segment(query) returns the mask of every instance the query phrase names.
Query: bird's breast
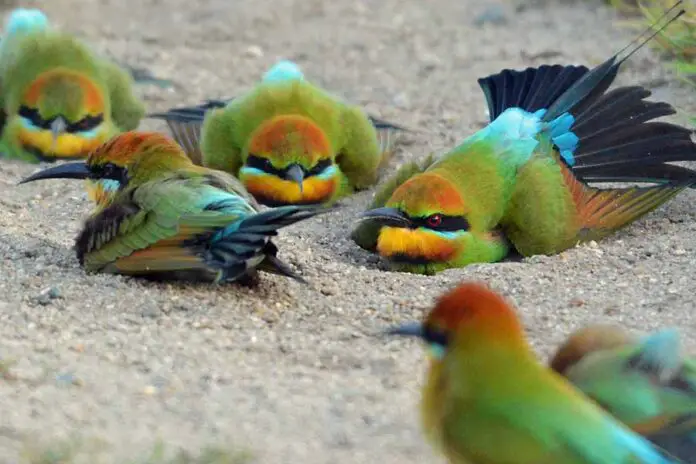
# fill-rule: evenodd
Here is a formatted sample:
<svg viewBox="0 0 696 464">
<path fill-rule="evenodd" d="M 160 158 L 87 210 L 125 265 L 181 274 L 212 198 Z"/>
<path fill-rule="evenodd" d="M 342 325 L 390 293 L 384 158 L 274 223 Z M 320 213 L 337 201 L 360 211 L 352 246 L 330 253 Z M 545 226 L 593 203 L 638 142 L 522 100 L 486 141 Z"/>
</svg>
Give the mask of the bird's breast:
<svg viewBox="0 0 696 464">
<path fill-rule="evenodd" d="M 59 135 L 55 140 L 51 131 L 25 127 L 23 124 L 18 131 L 18 140 L 21 145 L 30 151 L 38 152 L 41 155 L 48 158 L 79 158 L 86 157 L 91 151 L 99 146 L 107 140 L 108 136 L 106 131 L 93 134 L 91 137 L 79 134 L 66 133 Z"/>
<path fill-rule="evenodd" d="M 319 204 L 329 201 L 339 188 L 339 180 L 337 176 L 329 177 L 314 176 L 305 178 L 302 184 L 302 192 L 298 185 L 293 181 L 282 179 L 276 176 L 250 169 L 241 168 L 239 177 L 246 188 L 260 203 L 269 206 L 276 206 L 294 204 Z"/>
</svg>

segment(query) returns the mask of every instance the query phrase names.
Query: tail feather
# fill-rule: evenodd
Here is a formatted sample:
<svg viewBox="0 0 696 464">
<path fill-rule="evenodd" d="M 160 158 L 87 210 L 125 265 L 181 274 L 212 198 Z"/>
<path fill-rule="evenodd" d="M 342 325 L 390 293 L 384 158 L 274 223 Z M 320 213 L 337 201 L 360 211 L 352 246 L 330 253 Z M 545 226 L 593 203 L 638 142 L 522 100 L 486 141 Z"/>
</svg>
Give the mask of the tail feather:
<svg viewBox="0 0 696 464">
<path fill-rule="evenodd" d="M 693 170 L 680 166 L 668 164 L 654 165 L 637 165 L 613 167 L 609 166 L 595 172 L 582 173 L 582 177 L 583 181 L 588 183 L 599 182 L 634 182 L 637 178 L 644 182 L 660 184 L 671 182 L 676 183 L 685 183 L 694 182 L 694 178 L 695 174 Z"/>
<path fill-rule="evenodd" d="M 673 14 L 674 10 L 682 4 L 681 0 L 670 8 L 654 23 L 645 31 L 620 51 L 616 53 L 600 65 L 594 68 L 579 79 L 550 106 L 541 121 L 550 122 L 566 113 L 580 114 L 607 90 L 613 82 L 622 64 L 668 26 L 686 12 L 682 9 Z M 666 18 L 667 20 L 661 27 L 655 27 Z"/>
<path fill-rule="evenodd" d="M 659 20 L 626 47 L 592 70 L 583 67 L 547 65 L 522 71 L 507 70 L 479 81 L 487 99 L 492 121 L 507 109 L 515 107 L 529 112 L 527 116 L 540 122 L 539 131 L 547 133 L 558 150 L 564 163 L 581 181 L 606 181 L 618 179 L 635 182 L 670 182 L 675 175 L 684 178 L 684 171 L 677 173 L 671 168 L 663 168 L 664 163 L 675 161 L 696 161 L 696 146 L 691 139 L 691 130 L 663 122 L 648 122 L 654 119 L 676 113 L 668 103 L 645 101 L 651 91 L 638 86 L 623 87 L 607 92 L 623 63 L 657 34 L 683 14 L 683 10 L 675 12 L 681 1 L 666 12 Z M 638 167 L 651 165 L 652 169 Z M 696 170 L 691 174 L 696 179 Z"/>
<path fill-rule="evenodd" d="M 293 279 L 303 284 L 308 285 L 307 281 L 294 271 L 285 263 L 276 256 L 277 248 L 272 242 L 268 242 L 267 248 L 265 254 L 265 259 L 258 265 L 258 269 L 267 272 L 288 277 Z"/>
<path fill-rule="evenodd" d="M 672 124 L 660 122 L 652 122 L 634 126 L 626 126 L 612 134 L 608 134 L 589 140 L 588 144 L 582 147 L 575 155 L 576 164 L 572 169 L 578 174 L 606 166 L 623 165 L 653 165 L 673 161 L 696 161 L 696 146 L 691 139 L 691 134 L 689 130 Z"/>
<path fill-rule="evenodd" d="M 478 82 L 486 97 L 488 105 L 490 122 L 494 120 L 506 109 L 516 107 L 532 113 L 538 110 L 547 108 L 574 83 L 589 71 L 587 67 L 583 66 L 543 65 L 537 68 L 528 68 L 523 71 L 507 69 L 497 74 L 479 79 Z"/>
<path fill-rule="evenodd" d="M 662 102 L 650 102 L 643 100 L 651 95 L 651 91 L 639 86 L 617 88 L 604 95 L 585 110 L 577 114 L 577 121 L 573 126 L 573 131 L 580 139 L 586 139 L 594 135 L 614 130 L 623 125 L 637 124 L 661 117 L 674 114 L 675 110 L 669 104 Z"/>
<path fill-rule="evenodd" d="M 277 248 L 270 242 L 270 238 L 277 235 L 279 229 L 329 211 L 331 209 L 318 206 L 297 206 L 293 205 L 271 209 L 244 219 L 214 233 L 201 243 L 203 260 L 210 266 L 222 270 L 221 280 L 235 280 L 255 268 L 291 277 L 302 281 L 302 279 L 290 270 L 289 267 L 276 258 Z"/>
</svg>

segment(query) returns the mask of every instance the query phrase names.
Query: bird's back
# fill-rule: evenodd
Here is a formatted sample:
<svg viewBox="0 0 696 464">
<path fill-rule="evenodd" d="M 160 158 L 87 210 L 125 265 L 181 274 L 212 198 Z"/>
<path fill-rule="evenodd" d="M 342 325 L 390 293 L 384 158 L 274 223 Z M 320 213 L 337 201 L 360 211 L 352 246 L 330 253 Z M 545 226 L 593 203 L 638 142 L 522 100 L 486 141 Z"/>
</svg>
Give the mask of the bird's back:
<svg viewBox="0 0 696 464">
<path fill-rule="evenodd" d="M 451 456 L 462 456 L 460 462 L 495 464 L 543 464 L 547 463 L 592 464 L 615 464 L 635 462 L 666 463 L 648 442 L 616 422 L 573 388 L 555 373 L 547 371 L 533 360 L 508 356 L 509 368 L 503 368 L 496 363 L 496 371 L 483 367 L 471 370 L 469 379 L 458 378 L 456 385 L 452 382 L 445 387 L 442 416 L 442 434 L 445 446 Z M 506 381 L 492 372 L 515 372 L 514 380 Z M 460 374 L 466 370 L 449 365 L 452 374 L 456 369 Z M 465 360 L 471 367 L 472 358 Z"/>
</svg>

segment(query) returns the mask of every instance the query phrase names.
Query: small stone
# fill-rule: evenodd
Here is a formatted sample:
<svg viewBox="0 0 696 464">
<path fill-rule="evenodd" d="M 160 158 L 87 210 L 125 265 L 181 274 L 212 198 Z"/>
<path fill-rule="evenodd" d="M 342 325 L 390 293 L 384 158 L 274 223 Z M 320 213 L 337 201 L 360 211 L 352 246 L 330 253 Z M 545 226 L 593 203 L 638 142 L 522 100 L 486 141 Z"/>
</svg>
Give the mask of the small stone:
<svg viewBox="0 0 696 464">
<path fill-rule="evenodd" d="M 580 307 L 584 305 L 585 303 L 586 302 L 582 299 L 578 298 L 572 298 L 574 299 L 570 300 L 569 305 L 572 307 Z"/>
<path fill-rule="evenodd" d="M 158 391 L 157 387 L 152 385 L 148 385 L 143 389 L 143 393 L 148 396 L 154 396 L 157 392 Z"/>
<path fill-rule="evenodd" d="M 255 58 L 259 58 L 264 56 L 264 52 L 262 48 L 260 46 L 254 45 L 250 45 L 245 51 L 245 56 Z"/>
<path fill-rule="evenodd" d="M 397 106 L 403 108 L 408 108 L 410 105 L 410 100 L 407 94 L 403 93 L 398 93 L 393 99 L 393 103 Z"/>
<path fill-rule="evenodd" d="M 61 298 L 60 292 L 56 287 L 51 287 L 41 291 L 39 294 L 34 297 L 34 301 L 41 305 L 47 305 L 52 301 L 50 300 Z"/>
<path fill-rule="evenodd" d="M 677 256 L 682 256 L 686 254 L 687 253 L 685 249 L 680 248 L 676 248 L 678 249 L 673 250 L 673 254 Z"/>
</svg>

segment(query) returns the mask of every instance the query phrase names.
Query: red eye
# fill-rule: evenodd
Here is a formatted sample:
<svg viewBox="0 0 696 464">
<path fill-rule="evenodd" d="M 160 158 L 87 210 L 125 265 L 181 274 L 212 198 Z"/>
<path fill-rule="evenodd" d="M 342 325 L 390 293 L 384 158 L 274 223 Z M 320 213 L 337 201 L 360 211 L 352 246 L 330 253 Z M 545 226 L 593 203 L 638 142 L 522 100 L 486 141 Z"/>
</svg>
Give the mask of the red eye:
<svg viewBox="0 0 696 464">
<path fill-rule="evenodd" d="M 438 214 L 434 214 L 434 215 L 429 216 L 426 220 L 427 225 L 430 227 L 437 227 L 441 225 L 442 221 L 442 215 Z"/>
</svg>

